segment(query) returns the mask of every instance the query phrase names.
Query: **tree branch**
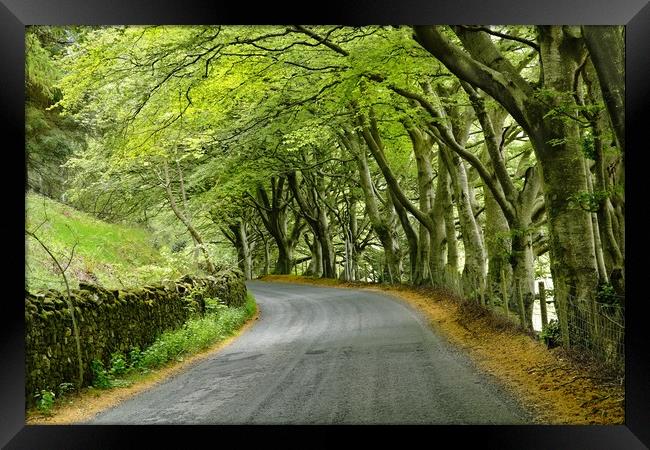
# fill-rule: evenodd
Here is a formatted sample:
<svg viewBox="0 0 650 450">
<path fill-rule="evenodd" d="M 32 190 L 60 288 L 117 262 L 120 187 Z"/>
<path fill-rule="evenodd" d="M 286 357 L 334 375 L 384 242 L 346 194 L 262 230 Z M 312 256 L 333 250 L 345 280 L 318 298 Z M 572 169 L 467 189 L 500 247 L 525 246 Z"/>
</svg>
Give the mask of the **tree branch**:
<svg viewBox="0 0 650 450">
<path fill-rule="evenodd" d="M 337 45 L 328 40 L 329 36 L 336 28 L 332 30 L 324 37 L 319 36 L 318 34 L 300 25 L 293 25 L 297 30 L 311 37 L 329 48 L 333 50 L 337 53 L 343 56 L 349 56 L 349 53 Z"/>
<path fill-rule="evenodd" d="M 465 29 L 469 31 L 482 31 L 495 36 L 500 37 L 504 39 L 510 40 L 522 43 L 533 48 L 538 52 L 541 50 L 538 44 L 530 40 L 495 31 L 487 27 L 481 26 L 459 26 L 457 27 Z"/>
</svg>

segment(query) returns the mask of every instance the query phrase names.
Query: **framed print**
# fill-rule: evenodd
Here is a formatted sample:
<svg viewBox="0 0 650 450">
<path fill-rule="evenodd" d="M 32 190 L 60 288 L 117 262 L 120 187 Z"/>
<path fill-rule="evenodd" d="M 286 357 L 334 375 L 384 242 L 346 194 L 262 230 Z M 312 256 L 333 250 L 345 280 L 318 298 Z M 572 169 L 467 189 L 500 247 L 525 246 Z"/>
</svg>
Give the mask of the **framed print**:
<svg viewBox="0 0 650 450">
<path fill-rule="evenodd" d="M 339 443 L 338 433 L 365 431 L 380 439 L 396 434 L 500 448 L 642 449 L 650 447 L 650 392 L 644 293 L 644 162 L 650 71 L 650 6 L 644 1 L 479 1 L 331 2 L 312 9 L 226 2 L 1 0 L 0 5 L 2 56 L 0 75 L 3 121 L 5 241 L 17 246 L 5 253 L 6 294 L 3 307 L 0 442 L 6 448 L 119 448 L 158 442 L 179 447 L 197 439 L 222 446 L 221 439 L 258 437 Z M 180 364 L 151 395 L 114 397 L 111 410 L 99 406 L 64 425 L 43 418 L 74 383 L 89 398 L 102 389 L 130 384 L 174 360 Z M 512 350 L 503 329 L 538 345 L 524 355 Z M 545 414 L 526 407 L 525 383 L 549 407 Z M 588 387 L 607 378 L 621 381 L 591 395 Z M 181 345 L 214 349 L 198 359 Z M 524 378 L 513 376 L 512 364 L 527 365 Z M 232 383 L 218 396 L 209 381 Z M 498 383 L 517 385 L 518 401 Z M 15 281 L 25 275 L 25 303 Z M 368 288 L 401 298 L 397 302 Z M 26 244 L 17 238 L 25 225 Z M 563 408 L 565 417 L 548 419 Z"/>
</svg>

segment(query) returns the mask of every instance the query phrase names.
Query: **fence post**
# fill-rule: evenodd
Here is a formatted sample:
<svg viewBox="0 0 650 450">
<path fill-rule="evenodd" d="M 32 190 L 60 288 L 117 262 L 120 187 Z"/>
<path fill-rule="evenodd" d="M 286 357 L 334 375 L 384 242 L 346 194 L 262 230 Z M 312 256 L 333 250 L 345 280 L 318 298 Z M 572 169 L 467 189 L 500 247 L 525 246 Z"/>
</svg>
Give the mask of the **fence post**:
<svg viewBox="0 0 650 450">
<path fill-rule="evenodd" d="M 540 304 L 541 315 L 542 327 L 542 331 L 547 327 L 548 323 L 547 308 L 546 299 L 545 286 L 543 281 L 539 281 L 538 285 Z"/>
</svg>

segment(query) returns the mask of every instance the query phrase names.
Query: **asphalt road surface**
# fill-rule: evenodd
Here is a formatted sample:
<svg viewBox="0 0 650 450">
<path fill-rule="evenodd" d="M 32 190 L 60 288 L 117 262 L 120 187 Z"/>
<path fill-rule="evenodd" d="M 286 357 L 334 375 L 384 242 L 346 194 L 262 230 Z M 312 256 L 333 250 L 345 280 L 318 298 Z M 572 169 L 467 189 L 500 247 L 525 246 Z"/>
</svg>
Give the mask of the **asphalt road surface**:
<svg viewBox="0 0 650 450">
<path fill-rule="evenodd" d="M 247 284 L 255 296 L 261 311 L 260 319 L 229 346 L 163 383 L 99 414 L 88 423 L 97 424 L 511 424 L 533 423 L 530 417 L 512 398 L 485 375 L 476 370 L 466 356 L 432 331 L 423 317 L 408 305 L 386 294 L 368 291 L 253 281 Z"/>
</svg>

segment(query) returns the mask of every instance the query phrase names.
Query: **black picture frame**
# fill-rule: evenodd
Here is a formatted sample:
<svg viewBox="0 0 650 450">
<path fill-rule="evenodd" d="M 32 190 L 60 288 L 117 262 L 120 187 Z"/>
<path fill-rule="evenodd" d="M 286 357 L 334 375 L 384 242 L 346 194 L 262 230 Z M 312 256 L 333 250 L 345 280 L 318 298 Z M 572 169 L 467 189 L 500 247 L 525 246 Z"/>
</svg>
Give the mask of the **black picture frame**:
<svg viewBox="0 0 650 450">
<path fill-rule="evenodd" d="M 641 171 L 650 92 L 650 6 L 646 0 L 578 0 L 529 0 L 507 1 L 454 0 L 358 1 L 348 3 L 338 0 L 290 7 L 271 2 L 261 6 L 241 2 L 222 2 L 131 0 L 0 0 L 0 109 L 6 132 L 1 136 L 3 163 L 0 176 L 3 194 L 1 229 L 5 248 L 4 297 L 0 302 L 2 309 L 0 391 L 0 444 L 9 448 L 84 448 L 121 448 L 140 447 L 145 443 L 187 448 L 198 438 L 217 446 L 227 435 L 241 441 L 271 433 L 289 443 L 299 445 L 306 438 L 317 443 L 339 444 L 341 440 L 332 431 L 349 431 L 356 427 L 307 427 L 139 426 L 25 426 L 24 406 L 24 304 L 17 280 L 24 276 L 24 250 L 20 217 L 24 218 L 24 193 L 18 193 L 25 186 L 24 131 L 24 31 L 26 25 L 167 24 L 282 24 L 286 23 L 363 25 L 378 24 L 626 24 L 626 140 L 627 144 L 626 203 L 630 206 L 626 229 L 627 291 L 643 293 L 642 272 L 646 250 L 642 236 L 644 181 Z M 650 378 L 647 328 L 644 324 L 646 298 L 627 294 L 626 381 L 625 426 L 455 426 L 417 427 L 374 427 L 362 430 L 380 439 L 399 433 L 411 437 L 416 434 L 430 442 L 454 442 L 454 447 L 472 440 L 487 448 L 510 449 L 562 448 L 579 449 L 634 449 L 650 447 Z M 6 243 L 17 245 L 7 252 Z"/>
</svg>

